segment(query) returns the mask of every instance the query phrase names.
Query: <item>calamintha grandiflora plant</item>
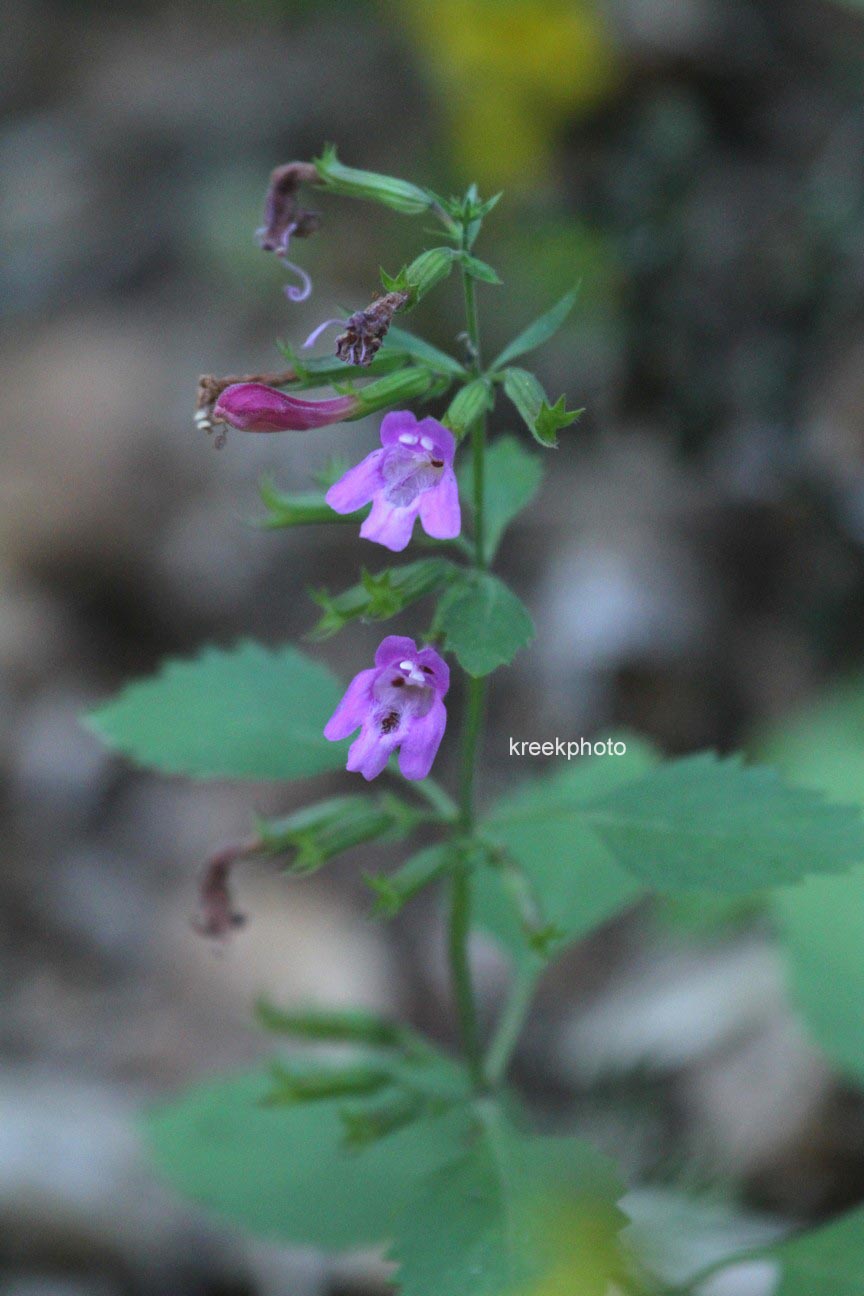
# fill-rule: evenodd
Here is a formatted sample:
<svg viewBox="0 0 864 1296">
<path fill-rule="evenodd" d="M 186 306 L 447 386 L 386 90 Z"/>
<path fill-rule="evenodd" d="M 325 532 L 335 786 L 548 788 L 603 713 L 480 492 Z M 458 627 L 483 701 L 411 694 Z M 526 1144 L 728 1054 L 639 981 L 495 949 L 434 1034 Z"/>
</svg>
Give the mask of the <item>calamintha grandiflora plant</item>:
<svg viewBox="0 0 864 1296">
<path fill-rule="evenodd" d="M 328 149 L 318 161 L 280 166 L 272 175 L 259 243 L 286 263 L 290 241 L 319 231 L 320 217 L 300 204 L 309 191 L 378 203 L 439 230 L 428 247 L 393 277 L 384 274 L 381 294 L 346 319 L 325 320 L 298 351 L 285 347 L 282 371 L 200 381 L 196 422 L 208 432 L 301 433 L 322 489 L 284 495 L 269 481 L 261 487 L 269 527 L 339 524 L 352 545 L 357 531 L 384 563 L 343 592 L 316 594 L 321 614 L 312 636 L 323 639 L 359 621 L 384 621 L 412 609 L 411 636 L 387 634 L 345 687 L 321 662 L 291 647 L 207 648 L 195 660 L 167 662 L 157 677 L 133 685 L 91 717 L 91 725 L 109 743 L 152 768 L 198 778 L 300 779 L 347 767 L 344 792 L 279 819 L 256 822 L 247 837 L 214 853 L 203 873 L 198 929 L 218 941 L 242 920 L 231 900 L 231 871 L 245 857 L 278 856 L 291 874 L 309 873 L 361 843 L 404 844 L 422 832 L 424 845 L 394 870 L 369 877 L 376 917 L 390 918 L 423 889 L 435 887 L 445 901 L 448 955 L 461 1047 L 456 1057 L 409 1027 L 367 1012 L 258 1005 L 260 1024 L 285 1038 L 284 1052 L 269 1071 L 219 1079 L 149 1118 L 150 1142 L 159 1166 L 185 1193 L 256 1231 L 291 1243 L 332 1249 L 385 1245 L 403 1296 L 597 1296 L 670 1290 L 641 1258 L 621 1207 L 622 1177 L 605 1156 L 577 1137 L 540 1135 L 505 1080 L 541 972 L 568 946 L 648 892 L 786 892 L 807 873 L 837 873 L 864 856 L 861 814 L 784 783 L 771 771 L 707 754 L 664 762 L 644 743 L 628 739 L 626 754 L 568 761 L 482 810 L 475 802 L 475 769 L 481 756 L 487 677 L 531 643 L 535 628 L 521 600 L 491 569 L 506 527 L 537 495 L 547 452 L 578 415 L 549 400 L 536 376 L 514 363 L 549 339 L 574 306 L 573 290 L 490 360 L 483 349 L 477 297 L 500 280 L 474 249 L 497 200 L 482 201 L 475 188 L 448 200 L 408 182 L 347 167 Z M 488 1038 L 479 1026 L 468 943 L 475 927 L 497 942 L 513 966 L 509 995 Z M 464 317 L 453 324 L 454 355 L 401 327 L 416 304 L 454 273 L 461 279 Z M 317 451 L 314 428 L 344 424 L 346 463 L 329 472 Z M 457 787 L 451 796 L 431 774 L 442 741 L 460 743 Z M 361 458 L 352 448 L 351 421 L 380 412 L 380 447 Z M 530 440 L 507 433 L 488 440 L 486 422 L 501 395 Z M 330 326 L 339 329 L 332 358 L 311 355 Z M 453 716 L 450 686 L 453 671 L 462 671 L 461 716 Z M 289 298 L 307 297 L 309 278 L 295 265 Z M 414 544 L 423 555 L 394 565 L 388 559 Z M 330 385 L 334 394 L 310 399 L 305 391 Z M 698 1274 L 679 1291 L 698 1290 Z"/>
</svg>

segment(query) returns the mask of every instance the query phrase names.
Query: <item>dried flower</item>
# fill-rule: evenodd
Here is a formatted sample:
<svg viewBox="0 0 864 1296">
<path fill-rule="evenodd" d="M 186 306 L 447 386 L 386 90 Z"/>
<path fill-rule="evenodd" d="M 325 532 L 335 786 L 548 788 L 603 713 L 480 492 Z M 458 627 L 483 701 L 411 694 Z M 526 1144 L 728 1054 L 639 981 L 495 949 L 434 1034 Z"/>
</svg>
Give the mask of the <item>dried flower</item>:
<svg viewBox="0 0 864 1296">
<path fill-rule="evenodd" d="M 398 748 L 400 773 L 409 780 L 424 779 L 429 773 L 445 730 L 447 717 L 443 699 L 449 689 L 449 669 L 437 651 L 429 646 L 419 649 L 411 638 L 390 635 L 382 641 L 375 655 L 375 666 L 356 675 L 324 730 L 325 737 L 333 742 L 344 739 L 360 727 L 360 733 L 349 750 L 346 768 L 370 781 L 383 771 L 392 752 Z"/>
<path fill-rule="evenodd" d="M 230 877 L 234 864 L 261 849 L 261 838 L 255 837 L 220 848 L 208 859 L 201 872 L 198 890 L 199 912 L 192 920 L 193 929 L 199 934 L 211 938 L 225 941 L 233 930 L 245 924 L 246 916 L 235 910 L 230 887 Z"/>
<path fill-rule="evenodd" d="M 417 516 L 427 534 L 437 539 L 452 539 L 460 534 L 461 516 L 457 484 L 453 468 L 455 441 L 452 433 L 435 419 L 428 417 L 418 422 L 408 410 L 389 413 L 382 421 L 380 432 L 382 448 L 373 452 L 345 474 L 327 491 L 326 500 L 336 513 L 352 513 L 372 501 L 373 507 L 361 526 L 360 535 L 395 552 L 401 551 L 408 545 Z"/>
<path fill-rule="evenodd" d="M 297 274 L 301 281 L 300 286 L 288 285 L 285 290 L 290 300 L 299 302 L 308 298 L 312 290 L 311 279 L 303 269 L 287 259 L 291 237 L 308 237 L 321 227 L 319 213 L 301 208 L 297 201 L 298 190 L 303 183 L 321 184 L 317 169 L 312 163 L 292 162 L 275 168 L 271 174 L 264 210 L 264 223 L 256 233 L 260 247 L 266 251 L 274 252 L 286 266 Z"/>
</svg>

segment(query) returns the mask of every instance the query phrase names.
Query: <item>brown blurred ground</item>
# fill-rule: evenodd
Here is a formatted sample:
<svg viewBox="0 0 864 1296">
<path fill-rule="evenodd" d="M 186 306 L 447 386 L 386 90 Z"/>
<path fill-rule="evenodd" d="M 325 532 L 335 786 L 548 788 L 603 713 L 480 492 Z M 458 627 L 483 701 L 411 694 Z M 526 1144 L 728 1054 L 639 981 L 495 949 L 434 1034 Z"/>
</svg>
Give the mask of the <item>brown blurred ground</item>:
<svg viewBox="0 0 864 1296">
<path fill-rule="evenodd" d="M 526 89 L 511 51 L 483 73 L 483 94 L 467 106 L 457 32 L 435 60 L 403 4 L 104 6 L 15 0 L 0 55 L 3 267 L 0 619 L 0 807 L 4 856 L 0 882 L 0 1290 L 7 1296 L 98 1296 L 129 1292 L 320 1292 L 326 1264 L 247 1244 L 180 1207 L 152 1181 L 135 1145 L 134 1114 L 144 1101 L 188 1079 L 259 1055 L 263 1043 L 247 1022 L 254 993 L 360 1000 L 400 1009 L 447 1037 L 434 911 L 421 905 L 391 937 L 365 925 L 359 858 L 304 886 L 249 872 L 241 897 L 253 920 L 221 958 L 190 934 L 194 871 L 209 846 L 246 830 L 251 810 L 289 808 L 304 790 L 196 787 L 137 773 L 104 755 L 77 722 L 81 711 L 129 677 L 207 641 L 299 639 L 313 619 L 306 587 L 347 583 L 369 547 L 324 530 L 266 535 L 247 526 L 262 471 L 299 490 L 329 453 L 371 446 L 373 425 L 274 440 L 233 437 L 220 455 L 192 426 L 196 374 L 271 365 L 275 334 L 298 339 L 336 306 L 366 303 L 381 263 L 392 271 L 422 243 L 422 226 L 334 200 L 321 235 L 299 249 L 317 284 L 312 302 L 294 308 L 280 293 L 285 274 L 253 245 L 269 168 L 336 140 L 344 159 L 455 190 L 472 160 L 489 190 L 510 183 L 481 254 L 500 265 L 506 287 L 483 293 L 490 347 L 581 276 L 581 312 L 538 363 L 545 384 L 589 410 L 551 464 L 542 506 L 512 532 L 502 561 L 542 627 L 537 642 L 494 686 L 483 796 L 527 774 L 507 757 L 507 736 L 569 736 L 629 724 L 674 751 L 735 745 L 861 657 L 864 635 L 864 208 L 863 17 L 832 1 L 613 0 L 599 8 L 606 72 L 584 95 L 560 66 Z M 599 935 L 551 977 L 519 1063 L 520 1080 L 542 1110 L 588 1121 L 637 1174 L 696 1154 L 707 1180 L 730 1170 L 745 1199 L 793 1217 L 861 1196 L 863 1138 L 857 1101 L 838 1094 L 789 1021 L 773 953 L 758 925 L 724 937 L 660 930 L 643 914 Z M 517 93 L 536 130 L 537 174 L 516 173 L 492 134 L 460 127 L 459 112 L 488 113 Z M 445 292 L 413 324 L 452 346 L 459 303 Z M 346 675 L 376 639 L 357 628 L 321 650 Z M 478 965 L 491 1013 L 504 975 L 490 950 Z M 535 41 L 561 7 L 532 4 Z M 442 779 L 453 776 L 453 743 L 442 752 Z M 461 6 L 483 31 L 482 2 Z"/>
</svg>

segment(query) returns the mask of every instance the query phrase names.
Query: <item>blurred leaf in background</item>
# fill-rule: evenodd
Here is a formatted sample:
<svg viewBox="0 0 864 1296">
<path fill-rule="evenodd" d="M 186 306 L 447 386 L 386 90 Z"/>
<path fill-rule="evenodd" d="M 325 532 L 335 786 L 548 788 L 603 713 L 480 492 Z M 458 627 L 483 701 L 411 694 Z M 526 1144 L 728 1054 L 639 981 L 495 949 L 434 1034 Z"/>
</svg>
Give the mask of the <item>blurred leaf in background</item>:
<svg viewBox="0 0 864 1296">
<path fill-rule="evenodd" d="M 444 99 L 451 126 L 456 164 L 460 172 L 476 177 L 481 186 L 527 191 L 548 176 L 556 133 L 569 117 L 595 105 L 615 89 L 620 74 L 616 52 L 597 0 L 394 0 L 417 44 Z"/>
</svg>

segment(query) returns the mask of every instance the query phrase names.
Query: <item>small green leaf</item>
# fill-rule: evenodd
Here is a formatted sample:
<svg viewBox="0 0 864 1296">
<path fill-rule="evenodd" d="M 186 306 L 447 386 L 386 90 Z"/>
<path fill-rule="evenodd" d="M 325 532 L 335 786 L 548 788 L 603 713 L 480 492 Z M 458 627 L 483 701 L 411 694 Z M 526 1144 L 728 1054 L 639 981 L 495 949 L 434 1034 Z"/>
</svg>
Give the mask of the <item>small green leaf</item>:
<svg viewBox="0 0 864 1296">
<path fill-rule="evenodd" d="M 555 334 L 564 322 L 572 309 L 578 294 L 578 287 L 570 291 L 552 308 L 536 320 L 506 346 L 493 363 L 492 370 L 499 370 L 516 358 L 540 346 Z"/>
<path fill-rule="evenodd" d="M 457 440 L 462 440 L 472 426 L 492 406 L 492 394 L 489 382 L 484 378 L 477 378 L 460 389 L 451 402 L 443 418 L 444 424 L 452 430 Z"/>
<path fill-rule="evenodd" d="M 359 584 L 334 597 L 324 590 L 314 594 L 315 601 L 324 609 L 324 614 L 308 637 L 315 640 L 327 639 L 339 631 L 352 620 L 377 621 L 389 619 L 420 599 L 445 587 L 459 573 L 459 568 L 447 560 L 433 558 L 418 561 L 398 568 L 387 568 L 375 574 L 364 571 Z"/>
<path fill-rule="evenodd" d="M 719 759 L 710 752 L 663 764 L 649 774 L 585 807 L 586 820 L 608 847 L 615 859 L 645 885 L 659 891 L 694 890 L 740 893 L 789 884 L 810 873 L 837 873 L 864 859 L 864 820 L 858 808 L 829 804 L 819 794 L 785 784 L 772 769 L 744 766 L 739 758 Z"/>
<path fill-rule="evenodd" d="M 388 357 L 394 348 L 397 353 L 405 353 L 418 362 L 435 373 L 454 378 L 463 378 L 466 374 L 466 370 L 457 360 L 426 341 L 413 335 L 400 327 L 392 324 L 379 356 Z"/>
<path fill-rule="evenodd" d="M 485 541 L 487 557 L 490 561 L 494 558 L 505 530 L 514 517 L 532 501 L 539 488 L 544 471 L 541 459 L 537 454 L 526 450 L 516 437 L 504 436 L 494 440 L 487 450 L 485 463 L 484 496 Z M 473 498 L 473 467 L 470 457 L 465 456 L 458 472 L 460 491 L 464 508 L 471 513 Z"/>
<path fill-rule="evenodd" d="M 547 448 L 556 448 L 558 431 L 574 423 L 584 411 L 567 411 L 563 394 L 554 405 L 550 406 L 543 388 L 536 376 L 528 371 L 517 368 L 507 368 L 504 373 L 504 389 L 536 441 Z"/>
<path fill-rule="evenodd" d="M 275 529 L 300 525 L 331 523 L 347 523 L 357 526 L 368 513 L 367 507 L 349 515 L 336 514 L 326 502 L 323 493 L 313 492 L 298 494 L 288 494 L 278 491 L 271 477 L 263 477 L 259 484 L 259 492 L 267 511 L 266 515 L 254 524 L 266 529 Z"/>
<path fill-rule="evenodd" d="M 499 286 L 502 282 L 498 274 L 492 266 L 466 252 L 462 252 L 459 258 L 464 269 L 471 277 L 481 282 Z"/>
<path fill-rule="evenodd" d="M 322 729 L 341 697 L 343 687 L 323 664 L 312 661 L 292 647 L 270 649 L 247 641 L 232 649 L 206 648 L 196 658 L 166 661 L 154 677 L 128 685 L 116 698 L 90 714 L 86 723 L 107 745 L 149 768 L 200 778 L 275 780 L 302 778 L 337 768 L 344 763 L 344 745 L 326 742 Z"/>
<path fill-rule="evenodd" d="M 455 653 L 462 667 L 472 676 L 483 676 L 502 665 L 509 664 L 519 650 L 532 640 L 535 633 L 533 622 L 523 603 L 502 581 L 486 572 L 472 572 L 456 578 L 439 602 L 435 625 L 445 635 L 445 648 Z"/>
<path fill-rule="evenodd" d="M 494 1112 L 462 1158 L 427 1177 L 412 1194 L 396 1224 L 396 1237 L 389 1256 L 399 1263 L 399 1296 L 528 1296 L 534 1292 L 566 1292 L 570 1296 L 608 1296 L 614 1280 L 623 1277 L 623 1262 L 616 1239 L 625 1219 L 615 1206 L 623 1188 L 612 1166 L 601 1154 L 580 1140 L 522 1136 Z"/>
<path fill-rule="evenodd" d="M 463 1140 L 464 1120 L 456 1114 L 416 1122 L 355 1155 L 344 1150 L 340 1099 L 325 1099 L 312 1105 L 274 1109 L 260 1105 L 272 1086 L 268 1075 L 261 1072 L 215 1080 L 192 1090 L 176 1103 L 155 1109 L 148 1120 L 148 1139 L 157 1167 L 178 1192 L 255 1233 L 296 1245 L 314 1246 L 330 1251 L 383 1244 L 393 1236 L 393 1219 L 412 1193 L 418 1180 L 457 1155 Z"/>
</svg>

